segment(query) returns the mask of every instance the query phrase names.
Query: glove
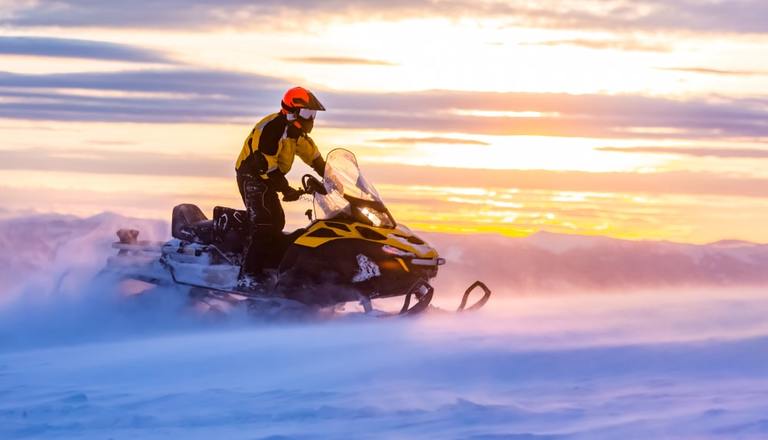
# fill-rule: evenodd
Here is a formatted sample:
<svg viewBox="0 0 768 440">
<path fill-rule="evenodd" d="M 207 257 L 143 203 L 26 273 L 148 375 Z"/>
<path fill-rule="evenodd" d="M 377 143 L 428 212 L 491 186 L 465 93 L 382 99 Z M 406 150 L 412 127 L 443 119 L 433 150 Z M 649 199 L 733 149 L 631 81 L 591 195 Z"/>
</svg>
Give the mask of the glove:
<svg viewBox="0 0 768 440">
<path fill-rule="evenodd" d="M 327 195 L 327 192 L 324 186 L 320 181 L 315 178 L 311 176 L 305 176 L 305 179 L 303 179 L 304 184 L 307 188 L 306 192 L 310 194 L 316 194 Z"/>
<path fill-rule="evenodd" d="M 282 191 L 283 195 L 282 200 L 286 202 L 290 202 L 297 201 L 304 193 L 303 191 L 295 189 L 289 186 Z"/>
</svg>

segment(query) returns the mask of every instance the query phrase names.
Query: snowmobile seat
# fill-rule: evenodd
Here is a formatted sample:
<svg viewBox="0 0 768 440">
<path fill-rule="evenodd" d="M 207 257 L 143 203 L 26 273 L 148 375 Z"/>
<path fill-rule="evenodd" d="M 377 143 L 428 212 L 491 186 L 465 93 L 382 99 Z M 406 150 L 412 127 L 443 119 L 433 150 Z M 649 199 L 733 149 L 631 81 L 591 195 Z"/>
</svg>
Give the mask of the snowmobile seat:
<svg viewBox="0 0 768 440">
<path fill-rule="evenodd" d="M 172 236 L 178 239 L 190 242 L 216 245 L 221 251 L 229 253 L 239 253 L 243 251 L 249 229 L 247 211 L 219 206 L 214 207 L 212 219 L 208 219 L 198 206 L 191 204 L 181 204 L 174 207 L 172 217 Z M 278 254 L 285 249 L 304 233 L 304 227 L 291 232 L 283 232 L 278 243 Z"/>
<path fill-rule="evenodd" d="M 212 220 L 208 220 L 204 213 L 195 204 L 181 204 L 174 207 L 172 214 L 172 236 L 178 239 L 197 243 L 208 244 L 212 243 L 214 238 L 214 225 Z"/>
</svg>

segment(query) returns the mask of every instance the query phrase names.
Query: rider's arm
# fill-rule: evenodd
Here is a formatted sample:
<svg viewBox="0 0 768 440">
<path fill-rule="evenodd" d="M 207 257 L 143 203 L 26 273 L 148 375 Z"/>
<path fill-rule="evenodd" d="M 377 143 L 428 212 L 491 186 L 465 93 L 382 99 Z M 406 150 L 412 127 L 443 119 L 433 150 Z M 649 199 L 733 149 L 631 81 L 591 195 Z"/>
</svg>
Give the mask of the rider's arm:
<svg viewBox="0 0 768 440">
<path fill-rule="evenodd" d="M 325 165 L 326 165 L 325 161 L 321 155 L 315 158 L 312 162 L 311 166 L 313 169 L 319 176 L 324 177 Z"/>
<path fill-rule="evenodd" d="M 291 187 L 284 174 L 278 169 L 269 172 L 268 175 L 267 184 L 272 190 L 283 193 L 283 201 L 295 201 L 299 199 L 303 192 L 292 187 Z"/>
<path fill-rule="evenodd" d="M 313 140 L 309 136 L 305 135 L 298 138 L 296 148 L 296 153 L 302 160 L 304 162 L 311 167 L 322 177 L 324 173 L 325 163 L 319 150 Z"/>
</svg>

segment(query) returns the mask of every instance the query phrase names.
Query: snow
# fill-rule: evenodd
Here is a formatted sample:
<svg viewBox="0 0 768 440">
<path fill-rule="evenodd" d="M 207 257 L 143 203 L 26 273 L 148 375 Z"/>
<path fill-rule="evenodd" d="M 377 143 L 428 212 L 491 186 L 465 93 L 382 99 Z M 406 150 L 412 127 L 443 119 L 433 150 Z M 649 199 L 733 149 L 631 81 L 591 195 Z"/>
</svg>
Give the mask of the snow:
<svg viewBox="0 0 768 440">
<path fill-rule="evenodd" d="M 757 295 L 712 296 L 703 301 L 696 296 L 666 304 L 658 297 L 628 303 L 583 298 L 553 305 L 551 300 L 511 300 L 501 309 L 474 316 L 429 316 L 416 320 L 390 319 L 294 324 L 244 325 L 233 328 L 191 328 L 111 340 L 69 342 L 61 345 L 9 349 L 0 355 L 0 438 L 358 438 L 764 438 L 768 433 L 768 327 L 763 323 L 768 301 Z M 96 324 L 79 331 L 99 332 Z"/>
<path fill-rule="evenodd" d="M 654 288 L 632 294 L 584 292 L 570 295 L 496 295 L 482 312 L 457 315 L 434 313 L 414 319 L 349 317 L 336 320 L 290 321 L 255 321 L 239 315 L 219 322 L 189 313 L 176 291 L 159 289 L 151 295 L 127 298 L 114 295 L 108 280 L 92 281 L 88 256 L 102 262 L 98 244 L 111 241 L 111 228 L 120 219 L 102 218 L 90 229 L 73 220 L 35 223 L 56 237 L 56 246 L 41 246 L 42 252 L 14 260 L 14 270 L 29 270 L 0 307 L 0 438 L 5 439 L 211 439 L 461 438 L 466 439 L 710 439 L 768 439 L 768 297 L 764 286 Z M 50 248 L 65 249 L 73 239 L 78 244 L 77 271 L 67 271 L 67 260 Z M 455 305 L 455 297 L 441 298 L 441 306 Z M 475 254 L 471 247 L 460 249 L 464 259 Z M 61 273 L 67 273 L 67 283 L 53 282 Z M 472 278 L 472 272 L 452 276 Z"/>
</svg>

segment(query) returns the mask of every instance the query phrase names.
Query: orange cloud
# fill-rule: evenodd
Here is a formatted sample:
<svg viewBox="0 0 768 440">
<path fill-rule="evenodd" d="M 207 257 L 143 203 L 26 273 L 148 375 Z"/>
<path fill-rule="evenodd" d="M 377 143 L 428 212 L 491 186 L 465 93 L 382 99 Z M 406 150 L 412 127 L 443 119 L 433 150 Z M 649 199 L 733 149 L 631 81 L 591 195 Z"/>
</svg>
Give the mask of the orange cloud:
<svg viewBox="0 0 768 440">
<path fill-rule="evenodd" d="M 548 46 L 572 46 L 600 50 L 638 51 L 651 52 L 667 52 L 671 50 L 670 45 L 660 44 L 655 44 L 644 42 L 634 39 L 609 38 L 607 39 L 577 39 L 555 40 L 549 40 L 531 43 L 525 43 L 525 45 Z"/>
<path fill-rule="evenodd" d="M 455 186 L 469 186 L 485 188 L 513 188 L 564 191 L 635 193 L 657 194 L 722 195 L 768 198 L 768 179 L 760 178 L 736 177 L 706 172 L 693 172 L 629 173 L 615 172 L 599 173 L 575 171 L 523 170 L 498 170 L 408 166 L 400 165 L 372 164 L 366 166 L 366 173 L 372 177 L 372 181 L 414 185 Z"/>
<path fill-rule="evenodd" d="M 398 64 L 386 61 L 360 58 L 346 57 L 286 57 L 288 58 L 280 58 L 285 61 L 300 63 L 317 64 L 344 65 L 368 65 L 391 66 L 397 65 Z"/>
<path fill-rule="evenodd" d="M 562 191 L 669 194 L 702 194 L 756 197 L 768 197 L 768 179 L 732 176 L 706 172 L 666 172 L 656 173 L 557 171 L 541 170 L 496 170 L 368 163 L 365 167 L 366 174 L 378 184 L 419 185 L 446 187 L 510 188 Z M 0 150 L 0 169 L 11 170 L 39 170 L 105 174 L 207 177 L 231 177 L 231 161 L 191 155 L 176 155 L 157 153 L 122 152 L 91 150 L 68 150 L 65 154 L 35 150 Z"/>
<path fill-rule="evenodd" d="M 421 143 L 440 144 L 450 144 L 473 145 L 490 145 L 486 142 L 471 139 L 447 137 L 399 137 L 397 138 L 384 138 L 371 140 L 370 142 L 377 143 L 400 144 L 417 144 Z"/>
<path fill-rule="evenodd" d="M 659 154 L 668 154 L 689 156 L 702 157 L 737 158 L 768 158 L 768 150 L 752 148 L 720 148 L 698 147 L 601 147 L 596 149 L 602 151 L 622 153 Z"/>
<path fill-rule="evenodd" d="M 729 70 L 701 67 L 659 67 L 658 70 L 672 71 L 688 73 L 722 76 L 755 76 L 768 75 L 768 71 L 763 71 Z"/>
</svg>

